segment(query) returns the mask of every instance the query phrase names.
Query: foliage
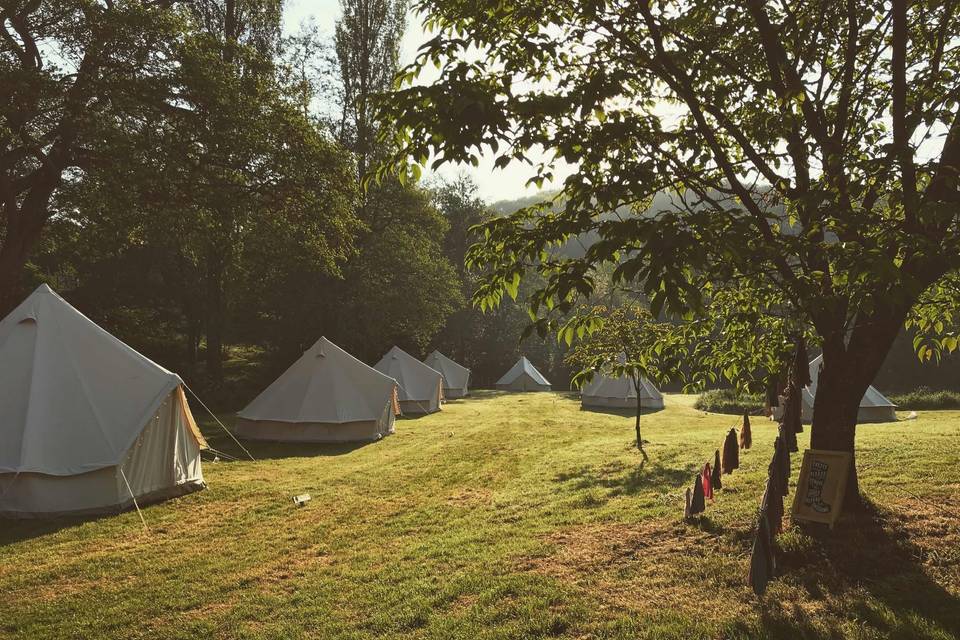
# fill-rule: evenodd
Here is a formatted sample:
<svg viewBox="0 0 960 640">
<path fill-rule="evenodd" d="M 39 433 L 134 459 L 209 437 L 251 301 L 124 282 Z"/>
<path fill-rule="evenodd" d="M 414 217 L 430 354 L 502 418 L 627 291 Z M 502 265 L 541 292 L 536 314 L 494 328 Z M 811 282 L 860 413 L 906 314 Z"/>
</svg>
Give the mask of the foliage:
<svg viewBox="0 0 960 640">
<path fill-rule="evenodd" d="M 8 309 L 16 300 L 25 262 L 42 236 L 47 222 L 61 211 L 57 202 L 65 188 L 90 165 L 112 160 L 109 151 L 113 128 L 119 123 L 150 123 L 168 107 L 169 87 L 163 79 L 174 71 L 176 56 L 171 52 L 184 28 L 184 13 L 165 0 L 96 3 L 89 0 L 39 0 L 5 2 L 0 21 L 0 156 L 0 313 Z"/>
<path fill-rule="evenodd" d="M 561 334 L 568 344 L 572 344 L 576 333 L 580 331 L 582 339 L 567 356 L 567 362 L 579 368 L 571 383 L 575 387 L 583 387 L 597 372 L 615 378 L 628 376 L 638 385 L 641 378 L 648 378 L 659 386 L 681 378 L 685 350 L 677 349 L 674 327 L 666 323 L 657 323 L 647 309 L 638 306 L 609 309 L 601 306 L 583 310 L 566 324 Z"/>
<path fill-rule="evenodd" d="M 901 410 L 924 410 L 955 409 L 960 408 L 960 392 L 945 390 L 934 391 L 927 387 L 920 387 L 910 392 L 890 396 L 890 400 Z"/>
<path fill-rule="evenodd" d="M 393 80 L 399 65 L 399 47 L 406 25 L 408 1 L 404 0 L 340 0 L 341 16 L 336 25 L 335 44 L 342 89 L 342 111 L 337 130 L 339 138 L 344 145 L 354 150 L 358 158 L 359 175 L 364 176 L 369 166 L 370 157 L 378 154 L 376 140 L 379 129 L 373 113 L 372 96 L 393 87 Z"/>
<path fill-rule="evenodd" d="M 447 229 L 447 222 L 431 203 L 430 194 L 420 189 L 389 181 L 368 190 L 363 211 L 370 229 L 359 241 L 359 254 L 347 266 L 343 280 L 335 289 L 342 308 L 337 323 L 337 332 L 355 353 L 374 362 L 395 343 L 420 355 L 452 313 L 464 304 L 456 272 L 442 252 L 442 245 Z"/>
<path fill-rule="evenodd" d="M 361 226 L 353 211 L 357 196 L 353 163 L 317 124 L 297 108 L 294 92 L 274 63 L 279 42 L 279 14 L 271 3 L 194 4 L 195 16 L 172 51 L 178 64 L 165 80 L 176 98 L 175 106 L 151 122 L 118 122 L 109 139 L 113 161 L 90 166 L 66 195 L 65 213 L 59 218 L 76 226 L 78 247 L 73 268 L 86 271 L 82 284 L 85 301 L 98 307 L 98 316 L 110 316 L 119 304 L 144 306 L 150 294 L 165 307 L 179 310 L 187 369 L 192 370 L 201 339 L 205 337 L 206 371 L 213 383 L 220 382 L 223 345 L 238 306 L 244 310 L 236 336 L 259 324 L 260 336 L 280 329 L 288 300 L 303 296 L 275 283 L 289 283 L 293 275 L 312 278 L 336 274 L 354 250 L 354 239 Z M 100 278 L 89 277 L 103 266 L 104 239 L 111 239 L 112 268 Z M 56 277 L 62 265 L 54 264 L 51 273 Z"/>
<path fill-rule="evenodd" d="M 907 329 L 914 329 L 913 342 L 914 349 L 922 360 L 940 362 L 944 354 L 954 353 L 960 345 L 960 315 L 957 311 L 960 307 L 960 273 L 955 272 L 948 275 L 925 291 L 911 311 L 906 323 Z"/>
<path fill-rule="evenodd" d="M 941 204 L 955 190 L 949 178 L 953 147 L 927 161 L 915 160 L 899 128 L 953 124 L 952 113 L 944 107 L 953 87 L 954 52 L 938 48 L 958 27 L 951 8 L 914 7 L 903 25 L 898 12 L 815 1 L 794 12 L 756 2 L 685 12 L 673 11 L 671 3 L 640 7 L 640 15 L 620 16 L 616 6 L 552 4 L 535 9 L 516 3 L 491 5 L 481 14 L 459 4 L 428 0 L 418 5 L 437 32 L 404 76 L 409 79 L 429 64 L 441 64 L 440 82 L 397 90 L 382 105 L 383 114 L 402 127 L 397 160 L 471 161 L 482 145 L 496 151 L 502 161 L 528 158 L 529 148 L 542 144 L 579 169 L 564 185 L 562 214 L 537 216 L 535 207 L 487 224 L 488 240 L 476 248 L 472 260 L 492 267 L 478 300 L 496 303 L 526 268 L 538 268 L 548 279 L 543 291 L 532 300 L 534 310 L 569 307 L 575 294 L 590 294 L 595 264 L 620 260 L 616 277 L 641 283 L 655 314 L 663 307 L 682 314 L 701 309 L 708 284 L 746 277 L 766 280 L 781 291 L 790 311 L 808 316 L 819 331 L 868 331 L 877 316 L 903 316 L 923 287 L 957 267 L 952 212 Z M 602 236 L 583 260 L 545 259 L 544 248 L 591 229 Z M 629 204 L 642 213 L 654 201 L 656 214 L 596 222 L 597 213 Z M 891 36 L 905 49 L 905 59 L 874 55 L 891 47 Z M 915 178 L 903 198 L 897 175 L 901 168 Z M 876 110 L 895 119 L 893 133 L 880 126 Z M 814 157 L 830 158 L 821 174 L 809 170 Z M 666 102 L 675 106 L 676 115 L 665 119 L 658 111 Z M 540 166 L 534 181 L 550 176 L 550 166 Z M 916 82 L 903 82 L 904 67 Z M 821 76 L 839 80 L 824 86 Z M 884 97 L 893 89 L 893 107 Z"/>
<path fill-rule="evenodd" d="M 573 169 L 554 198 L 484 224 L 484 236 L 467 258 L 486 272 L 475 298 L 484 307 L 515 294 L 524 272 L 538 271 L 544 283 L 528 300 L 538 320 L 568 312 L 595 292 L 597 267 L 612 264 L 614 283 L 627 283 L 648 296 L 654 317 L 665 311 L 688 320 L 706 317 L 708 303 L 728 288 L 767 287 L 775 292 L 773 312 L 794 322 L 793 332 L 814 331 L 825 356 L 812 433 L 817 446 L 854 452 L 856 415 L 850 410 L 880 368 L 888 349 L 923 292 L 960 268 L 960 184 L 960 119 L 956 118 L 955 97 L 960 88 L 960 52 L 951 44 L 960 34 L 960 7 L 941 2 L 787 3 L 718 1 L 691 6 L 677 1 L 633 4 L 546 2 L 461 2 L 422 0 L 416 5 L 433 35 L 401 77 L 408 83 L 381 101 L 381 116 L 395 125 L 396 152 L 380 171 L 400 170 L 408 163 L 477 162 L 480 152 L 492 152 L 500 168 L 514 161 L 531 163 L 533 185 L 553 178 L 560 162 Z M 717 355 L 724 378 L 737 377 L 738 363 L 756 339 L 754 333 L 724 342 L 734 349 Z M 571 237 L 591 233 L 599 237 L 580 259 L 551 252 Z M 416 83 L 417 76 L 433 64 L 440 67 L 436 83 Z M 630 206 L 633 215 L 609 217 L 603 214 Z M 855 474 L 847 494 L 856 500 Z"/>
<path fill-rule="evenodd" d="M 724 389 L 709 390 L 699 395 L 693 405 L 695 409 L 705 412 L 740 415 L 746 412 L 752 415 L 763 415 L 765 410 L 763 395 L 743 393 L 730 388 Z"/>
</svg>

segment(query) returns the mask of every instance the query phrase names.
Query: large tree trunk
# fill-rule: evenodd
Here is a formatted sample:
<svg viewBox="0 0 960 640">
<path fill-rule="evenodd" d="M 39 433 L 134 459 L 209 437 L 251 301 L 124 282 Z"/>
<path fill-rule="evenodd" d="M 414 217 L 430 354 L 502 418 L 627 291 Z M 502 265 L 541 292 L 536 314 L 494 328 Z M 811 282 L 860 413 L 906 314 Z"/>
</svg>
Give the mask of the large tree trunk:
<svg viewBox="0 0 960 640">
<path fill-rule="evenodd" d="M 0 249 L 0 319 L 9 313 L 18 303 L 17 288 L 28 255 L 18 247 L 10 246 L 10 242 L 5 242 Z"/>
<path fill-rule="evenodd" d="M 857 382 L 849 363 L 845 363 L 843 353 L 832 353 L 828 356 L 825 350 L 823 359 L 824 365 L 819 376 L 814 404 L 813 421 L 811 432 L 811 448 L 850 452 L 851 457 L 844 506 L 845 510 L 858 510 L 861 505 L 855 455 L 855 439 L 858 408 L 867 386 Z"/>
<path fill-rule="evenodd" d="M 851 460 L 844 504 L 845 510 L 860 510 L 862 504 L 856 467 L 855 442 L 858 411 L 863 396 L 879 371 L 893 342 L 903 325 L 907 309 L 899 307 L 882 306 L 872 315 L 859 317 L 848 342 L 844 344 L 840 331 L 824 339 L 822 367 L 818 378 L 811 432 L 811 448 L 850 452 Z"/>
<path fill-rule="evenodd" d="M 9 207 L 16 206 L 11 203 L 0 208 L 0 214 L 8 221 L 3 241 L 0 247 L 0 319 L 19 304 L 18 288 L 26 262 L 40 237 L 41 231 L 47 219 L 47 203 L 53 188 L 47 184 L 51 180 L 47 180 L 41 186 L 30 193 L 20 210 L 9 211 Z"/>
</svg>

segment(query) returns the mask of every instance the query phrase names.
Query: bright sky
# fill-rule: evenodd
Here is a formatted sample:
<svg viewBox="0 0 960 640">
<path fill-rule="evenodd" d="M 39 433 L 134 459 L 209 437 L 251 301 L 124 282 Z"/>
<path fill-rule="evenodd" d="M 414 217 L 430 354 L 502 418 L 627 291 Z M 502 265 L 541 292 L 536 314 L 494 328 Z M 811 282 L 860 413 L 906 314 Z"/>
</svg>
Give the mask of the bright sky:
<svg viewBox="0 0 960 640">
<path fill-rule="evenodd" d="M 527 166 L 519 163 L 513 163 L 504 169 L 495 169 L 493 165 L 494 156 L 488 155 L 481 158 L 480 167 L 466 167 L 444 166 L 436 172 L 441 176 L 451 178 L 462 172 L 471 176 L 479 188 L 481 197 L 490 202 L 514 199 L 536 193 L 537 187 L 524 187 L 532 173 Z M 312 19 L 323 34 L 332 38 L 336 21 L 340 14 L 340 0 L 287 0 L 285 15 L 285 27 L 287 31 L 296 31 L 302 22 Z M 401 64 L 407 64 L 412 61 L 419 45 L 427 39 L 418 20 L 410 16 L 407 33 L 401 45 Z M 548 189 L 551 185 L 545 183 L 543 188 Z"/>
</svg>

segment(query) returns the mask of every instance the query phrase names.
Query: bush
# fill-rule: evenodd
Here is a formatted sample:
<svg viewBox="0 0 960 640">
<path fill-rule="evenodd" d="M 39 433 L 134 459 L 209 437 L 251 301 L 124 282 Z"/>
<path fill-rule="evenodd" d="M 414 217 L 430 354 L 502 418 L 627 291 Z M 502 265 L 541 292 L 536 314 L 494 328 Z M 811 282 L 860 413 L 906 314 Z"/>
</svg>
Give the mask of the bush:
<svg viewBox="0 0 960 640">
<path fill-rule="evenodd" d="M 759 394 L 745 394 L 732 389 L 708 390 L 701 394 L 694 403 L 694 408 L 708 412 L 741 415 L 746 411 L 751 415 L 765 415 L 765 402 L 763 396 Z"/>
<path fill-rule="evenodd" d="M 920 387 L 908 393 L 891 396 L 890 400 L 901 410 L 914 410 L 951 409 L 960 408 L 960 392 L 940 390 L 935 392 L 928 387 Z"/>
</svg>

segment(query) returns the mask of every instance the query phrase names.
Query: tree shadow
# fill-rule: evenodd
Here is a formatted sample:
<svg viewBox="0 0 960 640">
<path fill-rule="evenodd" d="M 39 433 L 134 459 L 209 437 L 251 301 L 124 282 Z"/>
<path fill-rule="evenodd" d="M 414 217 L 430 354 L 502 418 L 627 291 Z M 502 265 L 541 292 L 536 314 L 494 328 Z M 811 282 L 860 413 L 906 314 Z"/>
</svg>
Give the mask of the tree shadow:
<svg viewBox="0 0 960 640">
<path fill-rule="evenodd" d="M 252 462 L 246 451 L 256 460 L 274 460 L 304 457 L 326 457 L 344 455 L 364 447 L 374 445 L 384 440 L 369 441 L 320 443 L 241 440 L 242 448 L 228 436 L 224 434 L 208 441 L 213 449 L 205 458 L 204 462 L 208 462 L 213 455 L 224 454 L 217 463 Z"/>
<path fill-rule="evenodd" d="M 182 485 L 169 491 L 163 491 L 162 495 L 152 494 L 138 497 L 136 505 L 132 501 L 125 504 L 99 508 L 86 512 L 61 515 L 37 515 L 36 517 L 0 519 L 0 547 L 26 540 L 44 536 L 68 529 L 78 528 L 84 524 L 112 518 L 120 514 L 135 510 L 138 505 L 141 510 L 170 501 L 174 501 L 202 490 L 206 485 Z"/>
<path fill-rule="evenodd" d="M 0 547 L 51 534 L 67 529 L 78 527 L 86 523 L 113 516 L 117 513 L 105 513 L 96 515 L 84 516 L 67 516 L 43 518 L 19 519 L 6 519 L 0 518 Z"/>
<path fill-rule="evenodd" d="M 593 466 L 587 465 L 556 474 L 553 481 L 565 485 L 574 490 L 596 489 L 606 489 L 610 491 L 610 496 L 625 495 L 633 495 L 647 489 L 659 487 L 680 487 L 693 480 L 696 470 L 695 465 L 689 465 L 683 468 L 669 467 L 657 462 L 642 461 L 633 465 L 620 461 L 612 461 L 601 466 Z"/>
<path fill-rule="evenodd" d="M 822 600 L 842 595 L 843 609 L 836 611 L 837 616 L 853 618 L 875 629 L 886 637 L 920 638 L 943 633 L 960 638 L 960 599 L 928 575 L 923 566 L 924 550 L 908 532 L 897 525 L 895 514 L 866 501 L 864 513 L 843 518 L 833 531 L 822 525 L 805 525 L 800 529 L 809 536 L 808 544 L 779 553 L 780 573 L 799 583 L 811 599 Z M 791 621 L 800 626 L 789 629 L 796 637 L 822 637 L 808 634 L 804 618 L 776 600 L 764 598 L 762 602 L 764 627 L 774 635 Z"/>
<path fill-rule="evenodd" d="M 630 408 L 607 407 L 597 406 L 585 406 L 581 405 L 580 410 L 586 412 L 611 415 L 628 418 L 636 418 L 636 408 Z M 664 407 L 641 407 L 641 416 L 656 414 L 664 410 Z"/>
</svg>

